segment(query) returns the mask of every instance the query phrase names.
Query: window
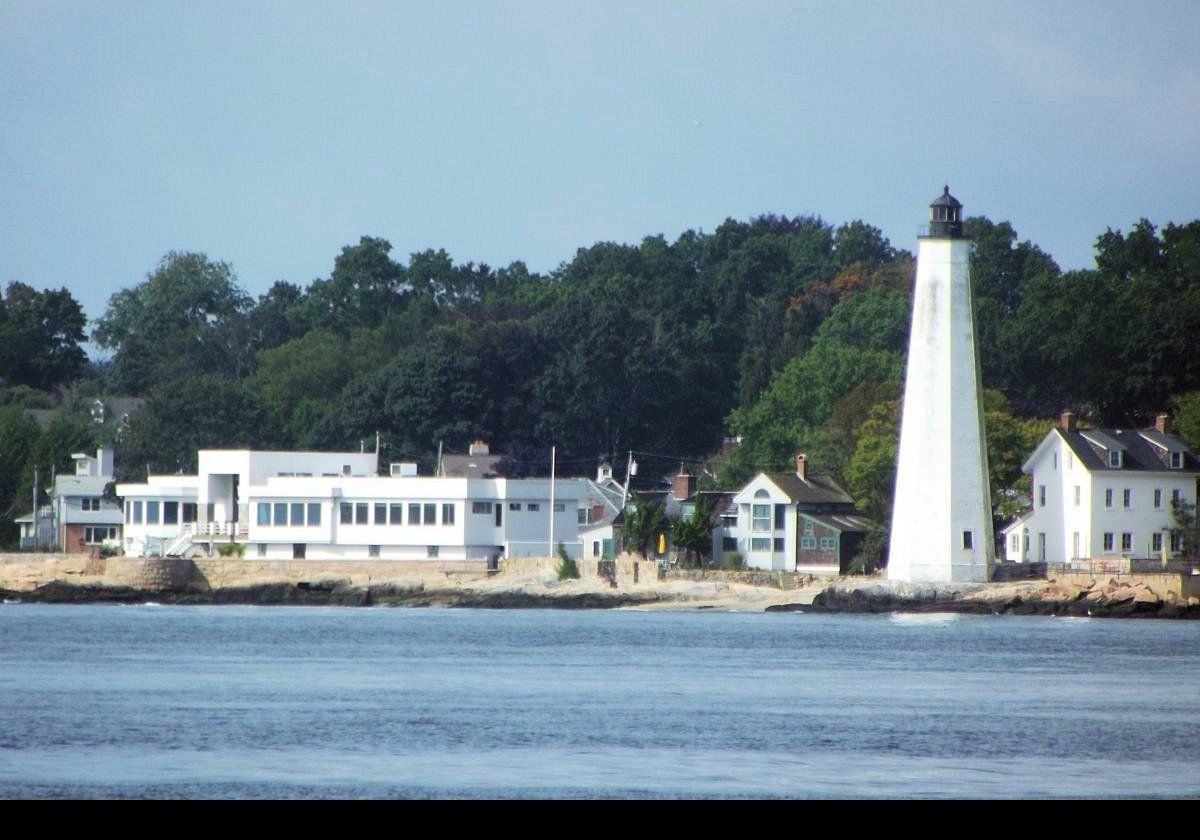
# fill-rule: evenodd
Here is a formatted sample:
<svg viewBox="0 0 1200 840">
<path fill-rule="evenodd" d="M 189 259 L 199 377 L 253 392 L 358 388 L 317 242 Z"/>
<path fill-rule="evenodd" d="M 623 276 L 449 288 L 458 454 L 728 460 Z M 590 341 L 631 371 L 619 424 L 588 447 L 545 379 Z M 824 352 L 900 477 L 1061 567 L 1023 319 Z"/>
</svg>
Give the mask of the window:
<svg viewBox="0 0 1200 840">
<path fill-rule="evenodd" d="M 820 548 L 823 550 L 836 550 L 837 546 L 837 538 L 833 537 L 822 537 L 820 540 Z"/>
<path fill-rule="evenodd" d="M 1010 541 L 1010 550 L 1014 553 L 1019 552 L 1020 548 L 1020 539 L 1018 534 L 1012 534 Z"/>
<path fill-rule="evenodd" d="M 804 524 L 804 533 L 809 534 L 813 533 L 814 529 L 813 521 L 805 519 Z"/>
<path fill-rule="evenodd" d="M 81 500 L 82 510 L 87 511 L 99 511 L 101 502 L 100 498 L 96 497 L 97 498 L 84 498 Z"/>
<path fill-rule="evenodd" d="M 266 557 L 267 553 L 267 544 L 259 543 L 257 546 L 257 555 L 260 559 Z"/>
<path fill-rule="evenodd" d="M 427 546 L 427 558 L 431 559 L 435 559 L 439 557 L 439 546 L 435 545 Z"/>
<path fill-rule="evenodd" d="M 780 504 L 775 504 L 774 528 L 777 530 L 783 530 L 786 526 L 785 522 L 786 514 L 786 505 Z"/>
<path fill-rule="evenodd" d="M 380 545 L 368 545 L 368 557 L 374 559 L 379 558 L 380 554 Z"/>
<path fill-rule="evenodd" d="M 1045 507 L 1046 503 L 1046 489 L 1045 485 L 1039 485 L 1039 507 Z"/>
<path fill-rule="evenodd" d="M 1081 501 L 1081 489 L 1079 485 L 1074 485 L 1074 505 L 1079 508 Z"/>
<path fill-rule="evenodd" d="M 695 512 L 695 507 L 694 503 L 685 503 L 680 505 L 680 517 L 683 522 L 691 522 Z"/>
<path fill-rule="evenodd" d="M 433 525 L 437 524 L 437 507 L 436 503 L 426 503 L 423 505 L 424 517 L 424 523 L 427 525 Z"/>
<path fill-rule="evenodd" d="M 179 503 L 175 501 L 163 502 L 163 524 L 178 524 L 179 520 Z"/>
<path fill-rule="evenodd" d="M 115 539 L 117 535 L 115 527 L 101 526 L 85 527 L 85 543 L 91 545 L 98 544 L 107 539 Z"/>
<path fill-rule="evenodd" d="M 188 503 L 184 502 L 182 506 L 182 521 L 185 523 L 195 523 L 197 520 L 197 514 L 198 510 L 197 503 Z"/>
<path fill-rule="evenodd" d="M 160 520 L 160 503 L 157 501 L 150 501 L 146 503 L 146 524 L 159 524 Z"/>
<path fill-rule="evenodd" d="M 756 552 L 767 552 L 771 550 L 771 538 L 751 538 L 751 551 Z"/>
<path fill-rule="evenodd" d="M 754 504 L 752 507 L 752 531 L 759 532 L 766 532 L 771 530 L 771 505 L 765 504 Z"/>
<path fill-rule="evenodd" d="M 398 526 L 403 525 L 403 504 L 399 503 L 390 504 L 389 524 L 393 526 Z"/>
<path fill-rule="evenodd" d="M 1179 551 L 1181 547 L 1181 535 L 1177 533 L 1172 533 L 1170 536 L 1170 549 L 1175 552 Z"/>
<path fill-rule="evenodd" d="M 271 523 L 271 507 L 270 503 L 258 503 L 257 508 L 257 526 L 269 526 Z"/>
<path fill-rule="evenodd" d="M 1110 510 L 1113 506 L 1113 492 L 1111 488 L 1105 490 L 1105 508 Z"/>
<path fill-rule="evenodd" d="M 773 551 L 779 553 L 783 553 L 785 549 L 784 542 L 784 538 L 774 538 L 773 543 Z"/>
<path fill-rule="evenodd" d="M 1122 452 L 1119 450 L 1113 450 L 1108 452 L 1108 466 L 1111 468 L 1120 468 L 1122 465 Z"/>
<path fill-rule="evenodd" d="M 293 545 L 293 559 L 303 560 L 306 556 L 306 544 L 298 543 Z"/>
<path fill-rule="evenodd" d="M 294 502 L 290 504 L 290 524 L 293 526 L 303 526 L 305 522 L 305 504 L 302 502 Z"/>
<path fill-rule="evenodd" d="M 321 503 L 307 503 L 307 524 L 309 527 L 320 526 L 321 522 Z"/>
<path fill-rule="evenodd" d="M 1155 489 L 1153 497 L 1154 501 L 1154 509 L 1161 509 L 1162 505 L 1162 489 Z"/>
<path fill-rule="evenodd" d="M 590 510 L 586 508 L 579 508 L 577 511 L 577 525 L 585 525 L 589 524 L 589 518 Z"/>
<path fill-rule="evenodd" d="M 453 525 L 455 522 L 455 503 L 442 503 L 442 525 Z"/>
<path fill-rule="evenodd" d="M 554 512 L 561 512 L 565 511 L 565 503 L 555 503 L 553 507 Z"/>
<path fill-rule="evenodd" d="M 131 524 L 132 518 L 133 502 L 125 502 L 125 524 Z"/>
<path fill-rule="evenodd" d="M 727 536 L 722 538 L 722 550 L 726 552 L 737 551 L 737 539 L 734 537 L 729 537 Z"/>
<path fill-rule="evenodd" d="M 387 519 L 388 513 L 388 507 L 386 503 L 377 502 L 374 506 L 374 525 L 386 525 L 388 521 Z"/>
<path fill-rule="evenodd" d="M 1113 551 L 1114 541 L 1114 537 L 1112 532 L 1105 532 L 1103 535 L 1103 550 L 1109 552 Z"/>
<path fill-rule="evenodd" d="M 529 512 L 540 512 L 540 504 L 536 503 L 530 503 L 526 505 Z"/>
<path fill-rule="evenodd" d="M 133 504 L 133 524 L 142 524 L 143 520 L 143 501 L 135 501 Z"/>
<path fill-rule="evenodd" d="M 421 510 L 421 505 L 418 503 L 408 503 L 408 525 L 422 525 Z"/>
<path fill-rule="evenodd" d="M 592 541 L 592 555 L 597 558 L 600 554 L 600 542 L 596 541 Z"/>
<path fill-rule="evenodd" d="M 1129 532 L 1122 532 L 1122 551 L 1132 551 L 1132 534 Z"/>
<path fill-rule="evenodd" d="M 339 520 L 340 524 L 353 524 L 353 507 L 351 503 L 347 502 L 341 502 L 339 509 Z"/>
<path fill-rule="evenodd" d="M 1128 487 L 1123 490 L 1123 507 L 1127 509 L 1131 507 L 1131 491 Z"/>
<path fill-rule="evenodd" d="M 969 530 L 965 530 L 963 533 L 963 548 L 966 550 L 973 550 L 973 533 Z"/>
<path fill-rule="evenodd" d="M 273 505 L 274 511 L 273 524 L 276 526 L 285 526 L 288 524 L 287 519 L 287 503 L 278 502 Z"/>
<path fill-rule="evenodd" d="M 369 504 L 365 502 L 357 502 L 355 505 L 355 525 L 365 525 L 369 524 Z"/>
<path fill-rule="evenodd" d="M 1058 453 L 1054 451 L 1053 456 L 1053 468 L 1056 472 L 1058 468 Z"/>
<path fill-rule="evenodd" d="M 816 538 L 812 536 L 805 536 L 801 538 L 801 550 L 815 550 L 817 545 Z"/>
<path fill-rule="evenodd" d="M 1182 452 L 1170 452 L 1170 469 L 1182 469 L 1183 465 L 1184 457 Z"/>
<path fill-rule="evenodd" d="M 472 502 L 472 513 L 477 514 L 492 514 L 492 504 L 489 502 Z"/>
<path fill-rule="evenodd" d="M 1178 505 L 1181 500 L 1181 490 L 1177 488 L 1172 490 L 1172 501 L 1173 505 Z"/>
<path fill-rule="evenodd" d="M 522 508 L 521 503 L 517 502 L 509 503 L 508 507 L 510 511 L 517 511 L 519 512 Z"/>
<path fill-rule="evenodd" d="M 1163 545 L 1162 532 L 1155 532 L 1152 536 L 1152 550 L 1155 552 L 1161 552 Z"/>
</svg>

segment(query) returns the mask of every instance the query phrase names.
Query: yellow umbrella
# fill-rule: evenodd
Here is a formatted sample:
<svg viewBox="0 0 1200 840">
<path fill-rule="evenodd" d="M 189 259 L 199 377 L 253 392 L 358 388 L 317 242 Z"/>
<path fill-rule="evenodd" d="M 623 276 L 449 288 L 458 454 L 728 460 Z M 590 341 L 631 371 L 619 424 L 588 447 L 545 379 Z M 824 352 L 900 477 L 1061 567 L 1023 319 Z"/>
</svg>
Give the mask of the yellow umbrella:
<svg viewBox="0 0 1200 840">
<path fill-rule="evenodd" d="M 658 554 L 662 555 L 665 554 L 666 550 L 665 534 L 660 533 L 658 547 Z"/>
</svg>

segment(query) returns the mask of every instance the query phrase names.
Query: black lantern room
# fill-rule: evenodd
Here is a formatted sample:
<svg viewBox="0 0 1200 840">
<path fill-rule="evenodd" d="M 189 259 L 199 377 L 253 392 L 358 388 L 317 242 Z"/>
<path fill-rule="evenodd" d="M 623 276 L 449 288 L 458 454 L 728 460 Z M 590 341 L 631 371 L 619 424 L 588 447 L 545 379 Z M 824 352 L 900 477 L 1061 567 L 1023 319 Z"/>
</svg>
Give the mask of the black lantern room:
<svg viewBox="0 0 1200 840">
<path fill-rule="evenodd" d="M 936 237 L 960 238 L 964 237 L 962 222 L 962 204 L 949 193 L 949 188 L 945 185 L 943 194 L 930 205 L 931 211 L 929 230 L 929 236 Z"/>
</svg>

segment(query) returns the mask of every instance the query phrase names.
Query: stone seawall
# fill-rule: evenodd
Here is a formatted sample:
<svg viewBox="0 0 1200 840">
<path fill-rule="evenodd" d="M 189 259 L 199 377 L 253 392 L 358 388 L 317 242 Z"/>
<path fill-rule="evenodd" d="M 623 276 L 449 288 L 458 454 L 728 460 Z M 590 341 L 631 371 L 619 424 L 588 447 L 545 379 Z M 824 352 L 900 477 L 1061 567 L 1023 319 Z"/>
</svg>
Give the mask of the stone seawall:
<svg viewBox="0 0 1200 840">
<path fill-rule="evenodd" d="M 615 586 L 646 585 L 660 581 L 660 570 L 656 561 L 642 559 L 626 553 L 613 560 L 601 560 L 590 558 L 578 558 L 576 564 L 582 580 L 604 580 Z M 523 576 L 551 579 L 557 578 L 559 558 L 520 557 L 501 559 L 500 564 L 501 571 L 506 575 Z"/>
<path fill-rule="evenodd" d="M 710 581 L 718 581 L 773 588 L 783 590 L 796 590 L 804 587 L 819 579 L 811 575 L 793 572 L 758 570 L 737 571 L 714 569 L 677 569 L 667 569 L 663 573 L 663 580 Z"/>
</svg>

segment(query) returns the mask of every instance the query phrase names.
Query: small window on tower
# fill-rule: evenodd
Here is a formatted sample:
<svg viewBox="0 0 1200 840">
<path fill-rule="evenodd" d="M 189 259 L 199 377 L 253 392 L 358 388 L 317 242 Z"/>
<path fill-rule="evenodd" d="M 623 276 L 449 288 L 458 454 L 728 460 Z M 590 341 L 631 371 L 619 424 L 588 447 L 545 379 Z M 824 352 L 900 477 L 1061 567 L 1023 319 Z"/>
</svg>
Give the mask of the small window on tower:
<svg viewBox="0 0 1200 840">
<path fill-rule="evenodd" d="M 973 550 L 973 535 L 971 531 L 968 530 L 963 532 L 963 548 L 967 550 Z"/>
</svg>

